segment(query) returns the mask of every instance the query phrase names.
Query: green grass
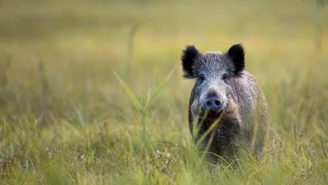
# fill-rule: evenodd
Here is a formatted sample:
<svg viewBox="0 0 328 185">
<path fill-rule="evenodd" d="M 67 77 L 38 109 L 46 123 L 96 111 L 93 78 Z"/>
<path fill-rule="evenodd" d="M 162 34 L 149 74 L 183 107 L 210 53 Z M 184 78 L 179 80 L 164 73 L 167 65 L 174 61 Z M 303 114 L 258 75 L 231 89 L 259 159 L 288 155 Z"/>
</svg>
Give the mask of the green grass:
<svg viewBox="0 0 328 185">
<path fill-rule="evenodd" d="M 328 75 L 328 26 L 328 3 L 322 9 L 323 27 L 321 36 L 322 48 L 321 52 L 315 49 L 316 34 L 314 1 L 236 1 L 167 1 L 78 1 L 15 1 L 3 0 L 0 5 L 0 184 L 192 184 L 325 184 L 328 180 Z M 272 138 L 267 143 L 269 147 L 261 165 L 247 155 L 235 168 L 226 163 L 219 167 L 206 164 L 200 158 L 191 139 L 187 121 L 188 101 L 193 82 L 182 78 L 180 59 L 182 49 L 188 44 L 195 44 L 199 50 L 226 50 L 231 44 L 242 42 L 246 50 L 246 68 L 256 76 L 268 100 Z M 139 27 L 132 35 L 131 31 L 135 26 Z"/>
</svg>

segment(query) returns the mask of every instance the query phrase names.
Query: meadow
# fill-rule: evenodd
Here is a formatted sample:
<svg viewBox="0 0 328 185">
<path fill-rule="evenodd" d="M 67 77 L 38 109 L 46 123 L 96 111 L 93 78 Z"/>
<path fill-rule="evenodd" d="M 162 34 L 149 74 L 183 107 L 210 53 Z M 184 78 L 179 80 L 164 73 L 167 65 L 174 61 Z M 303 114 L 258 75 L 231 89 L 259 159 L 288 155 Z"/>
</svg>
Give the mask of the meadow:
<svg viewBox="0 0 328 185">
<path fill-rule="evenodd" d="M 272 184 L 326 184 L 328 179 L 328 1 L 318 8 L 314 1 L 298 0 L 278 1 L 260 0 L 238 1 L 191 0 L 172 1 L 142 0 L 99 0 L 95 1 L 79 0 L 38 1 L 28 0 L 1 0 L 0 5 L 0 184 L 69 184 L 86 185 L 117 184 Z M 267 144 L 268 148 L 261 164 L 250 156 L 241 159 L 237 169 L 228 164 L 217 166 L 210 165 L 203 161 L 195 148 L 188 126 L 187 117 L 189 95 L 194 81 L 183 79 L 180 59 L 182 50 L 188 44 L 193 44 L 201 51 L 226 50 L 234 43 L 243 43 L 246 53 L 246 69 L 256 77 L 266 96 L 269 108 L 271 137 Z"/>
</svg>

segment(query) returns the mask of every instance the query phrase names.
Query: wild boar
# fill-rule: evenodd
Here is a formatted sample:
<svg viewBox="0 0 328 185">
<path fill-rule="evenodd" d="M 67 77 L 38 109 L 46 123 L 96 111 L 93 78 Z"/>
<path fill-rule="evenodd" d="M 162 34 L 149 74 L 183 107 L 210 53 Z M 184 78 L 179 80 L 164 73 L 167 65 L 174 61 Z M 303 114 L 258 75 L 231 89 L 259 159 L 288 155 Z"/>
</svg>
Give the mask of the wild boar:
<svg viewBox="0 0 328 185">
<path fill-rule="evenodd" d="M 263 154 L 264 145 L 268 134 L 268 112 L 266 99 L 254 76 L 245 70 L 245 53 L 242 44 L 235 44 L 225 52 L 206 52 L 202 53 L 197 50 L 195 46 L 189 44 L 183 51 L 181 59 L 185 78 L 191 79 L 195 79 L 195 83 L 190 95 L 188 117 L 190 133 L 198 132 L 194 136 L 195 142 L 200 142 L 199 146 L 201 150 L 207 149 L 208 153 L 208 161 L 216 163 L 221 158 L 225 158 L 226 160 L 235 159 L 240 149 L 245 149 L 255 155 L 256 158 L 260 158 Z"/>
</svg>

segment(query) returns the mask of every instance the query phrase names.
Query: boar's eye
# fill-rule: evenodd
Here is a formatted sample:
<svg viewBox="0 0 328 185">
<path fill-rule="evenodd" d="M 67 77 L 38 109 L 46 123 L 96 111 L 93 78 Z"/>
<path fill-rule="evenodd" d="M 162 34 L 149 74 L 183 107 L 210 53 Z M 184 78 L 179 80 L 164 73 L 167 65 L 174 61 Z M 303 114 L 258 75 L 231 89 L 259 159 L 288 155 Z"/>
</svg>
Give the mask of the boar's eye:
<svg viewBox="0 0 328 185">
<path fill-rule="evenodd" d="M 201 82 L 205 81 L 205 77 L 204 74 L 202 74 L 198 75 L 198 77 L 199 83 L 203 83 Z"/>
<path fill-rule="evenodd" d="M 222 76 L 222 80 L 226 82 L 227 82 L 227 81 L 229 77 L 230 76 L 226 73 L 225 72 Z"/>
</svg>

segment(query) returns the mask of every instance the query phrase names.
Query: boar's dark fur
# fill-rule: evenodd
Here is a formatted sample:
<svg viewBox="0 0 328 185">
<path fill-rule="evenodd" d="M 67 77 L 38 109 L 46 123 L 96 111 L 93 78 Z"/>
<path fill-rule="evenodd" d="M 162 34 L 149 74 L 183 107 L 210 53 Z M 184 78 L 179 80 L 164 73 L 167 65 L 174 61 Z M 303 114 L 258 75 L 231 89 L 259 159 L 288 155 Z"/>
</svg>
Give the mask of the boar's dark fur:
<svg viewBox="0 0 328 185">
<path fill-rule="evenodd" d="M 263 93 L 255 79 L 250 73 L 245 70 L 245 53 L 242 44 L 235 44 L 226 52 L 208 52 L 202 53 L 197 50 L 195 46 L 188 46 L 183 51 L 181 59 L 185 78 L 196 79 L 195 84 L 191 92 L 189 104 L 188 118 L 190 130 L 193 134 L 197 127 L 197 132 L 194 139 L 197 143 L 204 133 L 210 128 L 212 124 L 217 123 L 213 130 L 201 141 L 199 146 L 201 150 L 208 148 L 208 158 L 210 162 L 218 162 L 220 158 L 231 159 L 235 159 L 238 153 L 241 149 L 245 149 L 253 154 L 258 158 L 262 157 L 265 141 L 267 136 L 268 128 L 267 102 Z"/>
</svg>

